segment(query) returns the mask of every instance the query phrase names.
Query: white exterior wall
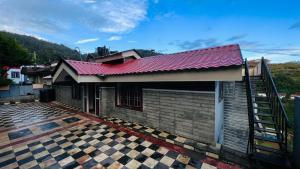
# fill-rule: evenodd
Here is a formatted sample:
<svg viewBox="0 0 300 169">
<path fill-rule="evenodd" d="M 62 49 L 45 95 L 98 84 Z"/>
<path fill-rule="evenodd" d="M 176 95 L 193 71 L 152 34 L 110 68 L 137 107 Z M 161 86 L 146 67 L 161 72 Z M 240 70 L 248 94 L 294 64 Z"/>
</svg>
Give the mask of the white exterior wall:
<svg viewBox="0 0 300 169">
<path fill-rule="evenodd" d="M 220 92 L 221 83 L 220 81 L 216 81 L 215 84 L 215 139 L 216 143 L 222 143 L 223 141 L 223 128 L 224 110 L 224 98 L 222 98 L 219 102 L 219 97 L 221 93 Z"/>
<path fill-rule="evenodd" d="M 24 82 L 24 76 L 25 75 L 21 74 L 21 69 L 19 68 L 12 68 L 8 70 L 7 73 L 8 73 L 7 78 L 13 80 L 14 83 L 19 84 L 20 82 Z M 19 72 L 19 78 L 12 78 L 12 72 Z"/>
</svg>

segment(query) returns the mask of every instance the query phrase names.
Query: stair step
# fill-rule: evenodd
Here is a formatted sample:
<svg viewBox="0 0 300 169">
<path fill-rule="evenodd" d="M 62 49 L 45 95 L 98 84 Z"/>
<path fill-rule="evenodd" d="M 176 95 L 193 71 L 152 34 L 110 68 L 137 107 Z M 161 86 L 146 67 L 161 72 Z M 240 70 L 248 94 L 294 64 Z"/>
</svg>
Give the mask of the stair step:
<svg viewBox="0 0 300 169">
<path fill-rule="evenodd" d="M 255 113 L 254 115 L 266 117 L 274 117 L 273 114 L 269 113 Z"/>
<path fill-rule="evenodd" d="M 254 139 L 264 141 L 278 143 L 280 143 L 280 140 L 276 139 L 269 138 L 264 136 L 259 136 L 255 135 L 254 138 Z"/>
<path fill-rule="evenodd" d="M 282 154 L 282 152 L 278 149 L 276 149 L 269 147 L 259 145 L 255 145 L 255 149 L 257 149 L 263 151 L 274 153 L 278 154 Z"/>
<path fill-rule="evenodd" d="M 254 101 L 254 103 L 261 104 L 266 104 L 270 105 L 271 103 L 270 102 L 258 101 Z"/>
<path fill-rule="evenodd" d="M 262 101 L 262 100 L 267 101 L 268 101 L 268 98 L 267 97 L 255 95 L 254 98 L 255 96 L 255 100 Z"/>
<path fill-rule="evenodd" d="M 258 107 L 253 107 L 254 109 L 265 110 L 271 110 L 271 108 L 269 107 L 260 106 Z"/>
<path fill-rule="evenodd" d="M 265 132 L 278 134 L 280 133 L 275 130 L 268 129 L 264 128 L 256 127 L 254 129 L 257 131 L 261 132 Z"/>
<path fill-rule="evenodd" d="M 254 120 L 255 123 L 260 123 L 264 124 L 275 125 L 275 123 L 270 121 L 260 120 Z"/>
<path fill-rule="evenodd" d="M 291 165 L 287 157 L 287 156 L 282 155 L 278 155 L 272 154 L 272 155 L 256 152 L 255 152 L 252 157 L 252 159 L 253 159 L 264 162 L 270 164 L 275 165 L 279 167 L 286 168 L 291 168 Z"/>
</svg>

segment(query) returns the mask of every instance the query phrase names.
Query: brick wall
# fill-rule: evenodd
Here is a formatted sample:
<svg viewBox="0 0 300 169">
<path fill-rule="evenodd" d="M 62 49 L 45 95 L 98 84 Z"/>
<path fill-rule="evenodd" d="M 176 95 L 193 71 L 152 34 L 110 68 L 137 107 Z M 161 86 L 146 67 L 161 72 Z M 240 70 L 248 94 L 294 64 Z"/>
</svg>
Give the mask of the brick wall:
<svg viewBox="0 0 300 169">
<path fill-rule="evenodd" d="M 67 86 L 57 85 L 58 86 L 54 86 L 55 90 L 56 97 L 56 101 L 66 104 L 70 106 L 76 107 L 82 109 L 81 106 L 82 108 L 82 102 L 81 100 L 73 99 L 72 98 L 72 88 L 71 86 Z"/>
<path fill-rule="evenodd" d="M 214 92 L 179 91 L 175 90 L 145 89 L 143 89 L 143 112 L 117 107 L 115 107 L 115 92 L 114 88 L 106 88 L 102 88 L 102 112 L 108 115 L 129 121 L 141 123 L 162 130 L 179 135 L 201 142 L 214 144 L 215 142 L 214 138 L 215 118 L 215 99 Z"/>
<path fill-rule="evenodd" d="M 249 127 L 248 117 L 247 102 L 246 91 L 244 82 L 224 82 L 224 147 L 233 150 L 243 153 L 245 153 L 247 149 L 248 137 L 248 125 Z"/>
</svg>

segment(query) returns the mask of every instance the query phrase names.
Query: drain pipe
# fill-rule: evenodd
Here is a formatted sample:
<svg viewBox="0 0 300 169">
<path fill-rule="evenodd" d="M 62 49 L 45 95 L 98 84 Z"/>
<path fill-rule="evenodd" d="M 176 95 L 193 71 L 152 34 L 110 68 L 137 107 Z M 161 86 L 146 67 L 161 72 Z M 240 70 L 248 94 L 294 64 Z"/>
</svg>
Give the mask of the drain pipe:
<svg viewBox="0 0 300 169">
<path fill-rule="evenodd" d="M 294 164 L 297 169 L 300 169 L 300 162 L 299 158 L 300 156 L 300 97 L 295 97 L 294 102 L 294 137 L 293 144 L 294 142 L 293 149 L 293 158 Z"/>
</svg>

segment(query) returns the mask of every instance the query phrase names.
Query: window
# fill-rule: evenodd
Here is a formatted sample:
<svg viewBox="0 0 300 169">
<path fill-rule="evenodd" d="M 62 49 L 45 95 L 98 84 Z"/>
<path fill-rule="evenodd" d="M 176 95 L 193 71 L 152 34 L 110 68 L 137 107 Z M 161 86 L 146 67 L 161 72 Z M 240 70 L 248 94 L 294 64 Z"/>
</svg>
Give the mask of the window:
<svg viewBox="0 0 300 169">
<path fill-rule="evenodd" d="M 76 99 L 79 100 L 81 99 L 81 90 L 80 85 L 76 84 L 73 84 L 72 87 L 72 99 Z"/>
<path fill-rule="evenodd" d="M 142 110 L 142 90 L 141 86 L 129 84 L 122 84 L 117 86 L 116 98 L 118 99 L 116 101 L 117 105 L 115 106 L 123 107 L 135 110 Z"/>
<path fill-rule="evenodd" d="M 18 72 L 11 72 L 11 78 L 20 78 L 20 73 Z"/>
</svg>

